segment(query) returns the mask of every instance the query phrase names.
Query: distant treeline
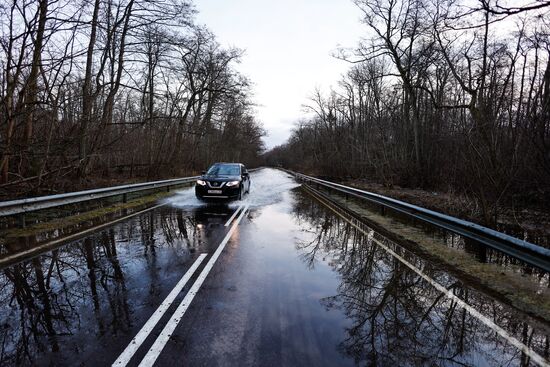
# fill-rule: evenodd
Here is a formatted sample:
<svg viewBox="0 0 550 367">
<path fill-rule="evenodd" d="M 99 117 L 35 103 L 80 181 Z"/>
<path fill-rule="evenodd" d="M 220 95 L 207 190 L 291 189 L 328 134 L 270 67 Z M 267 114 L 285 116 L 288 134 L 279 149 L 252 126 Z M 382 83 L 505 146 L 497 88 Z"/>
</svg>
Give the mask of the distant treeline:
<svg viewBox="0 0 550 367">
<path fill-rule="evenodd" d="M 250 98 L 249 82 L 233 68 L 243 52 L 237 49 L 223 49 L 207 29 L 194 23 L 194 8 L 188 0 L 84 0 L 27 0 L 0 2 L 0 100 L 0 192 L 13 187 L 32 191 L 55 186 L 60 179 L 87 179 L 121 173 L 149 177 L 184 174 L 202 169 L 213 160 L 241 161 L 252 164 L 262 150 L 263 129 L 254 118 Z"/>
<path fill-rule="evenodd" d="M 550 190 L 550 1 L 537 1 L 526 7 L 506 7 L 511 2 L 487 0 L 472 1 L 424 0 L 356 0 L 366 26 L 366 35 L 355 50 L 339 50 L 336 56 L 354 63 L 336 88 L 326 91 L 316 91 L 307 108 L 313 114 L 298 123 L 287 143 L 265 154 L 266 162 L 324 176 L 366 178 L 389 185 L 456 191 L 474 196 L 480 205 L 486 222 L 493 222 L 499 205 L 529 202 L 548 207 Z"/>
</svg>

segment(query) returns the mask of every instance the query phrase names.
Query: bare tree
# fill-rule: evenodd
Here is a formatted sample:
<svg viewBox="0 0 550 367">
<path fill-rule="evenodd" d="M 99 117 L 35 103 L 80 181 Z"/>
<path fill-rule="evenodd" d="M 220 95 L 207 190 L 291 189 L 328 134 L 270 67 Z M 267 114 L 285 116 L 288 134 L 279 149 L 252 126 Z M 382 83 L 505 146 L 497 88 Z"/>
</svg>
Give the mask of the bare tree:
<svg viewBox="0 0 550 367">
<path fill-rule="evenodd" d="M 79 4 L 66 0 L 31 0 L 23 2 L 16 1 L 0 4 L 0 36 L 2 73 L 0 77 L 0 194 L 7 195 L 38 193 L 47 190 L 63 190 L 75 182 L 83 186 L 94 185 L 103 178 L 112 178 L 113 172 L 121 179 L 137 175 L 148 177 L 188 174 L 200 169 L 223 153 L 217 144 L 231 123 L 238 134 L 247 135 L 254 144 L 246 156 L 252 164 L 262 149 L 262 141 L 256 138 L 256 133 L 264 134 L 260 125 L 254 118 L 248 81 L 234 70 L 233 65 L 242 55 L 242 50 L 222 48 L 210 31 L 193 23 L 194 7 L 187 0 L 87 0 Z M 243 119 L 235 124 L 234 118 Z"/>
<path fill-rule="evenodd" d="M 548 93 L 549 25 L 544 16 L 549 9 L 544 2 L 524 7 L 509 6 L 507 1 L 481 1 L 475 3 L 457 0 L 357 0 L 368 34 L 355 50 L 342 50 L 337 56 L 353 63 L 350 72 L 343 77 L 337 89 L 329 92 L 315 91 L 311 102 L 307 107 L 309 118 L 299 121 L 289 141 L 266 156 L 269 162 L 283 162 L 292 167 L 318 174 L 339 177 L 365 177 L 389 186 L 396 184 L 404 186 L 456 191 L 473 197 L 481 208 L 479 215 L 485 224 L 495 225 L 503 203 L 530 202 L 534 196 L 542 203 L 550 202 L 550 176 L 548 169 L 549 126 L 547 99 Z"/>
</svg>

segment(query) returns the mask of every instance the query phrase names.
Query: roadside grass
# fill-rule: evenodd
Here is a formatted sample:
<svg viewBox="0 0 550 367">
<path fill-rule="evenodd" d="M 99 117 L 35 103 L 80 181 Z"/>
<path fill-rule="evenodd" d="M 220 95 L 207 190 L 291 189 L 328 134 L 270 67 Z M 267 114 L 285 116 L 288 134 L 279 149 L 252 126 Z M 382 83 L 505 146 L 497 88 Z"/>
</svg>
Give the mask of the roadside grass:
<svg viewBox="0 0 550 367">
<path fill-rule="evenodd" d="M 390 214 L 383 215 L 375 210 L 368 207 L 352 198 L 345 198 L 339 195 L 330 194 L 329 198 L 362 218 L 365 223 L 384 236 L 404 246 L 410 251 L 453 273 L 460 279 L 476 288 L 481 286 L 483 291 L 532 316 L 543 320 L 550 325 L 550 292 L 548 274 L 542 276 L 522 273 L 521 266 L 508 264 L 504 266 L 491 263 L 483 263 L 477 260 L 475 256 L 461 249 L 450 246 L 446 243 L 446 239 L 435 231 L 428 231 L 424 228 L 409 221 L 399 219 Z"/>
<path fill-rule="evenodd" d="M 102 218 L 110 215 L 114 215 L 124 210 L 135 210 L 140 209 L 163 198 L 173 194 L 173 192 L 158 192 L 156 193 L 140 197 L 130 200 L 125 203 L 121 202 L 75 214 L 45 221 L 40 221 L 22 228 L 9 228 L 0 232 L 0 237 L 8 241 L 18 238 L 36 236 L 55 231 L 66 232 L 63 230 L 73 227 L 79 227 L 84 224 L 102 219 Z"/>
</svg>

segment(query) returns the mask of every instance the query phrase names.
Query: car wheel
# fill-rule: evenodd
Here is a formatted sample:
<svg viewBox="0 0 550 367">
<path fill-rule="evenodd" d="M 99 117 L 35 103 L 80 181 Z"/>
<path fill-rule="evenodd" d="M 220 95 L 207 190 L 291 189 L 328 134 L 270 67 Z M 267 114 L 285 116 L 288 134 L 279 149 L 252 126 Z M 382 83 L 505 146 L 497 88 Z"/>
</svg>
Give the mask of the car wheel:
<svg viewBox="0 0 550 367">
<path fill-rule="evenodd" d="M 243 191 L 242 187 L 239 191 L 238 200 L 242 200 L 243 195 Z"/>
</svg>

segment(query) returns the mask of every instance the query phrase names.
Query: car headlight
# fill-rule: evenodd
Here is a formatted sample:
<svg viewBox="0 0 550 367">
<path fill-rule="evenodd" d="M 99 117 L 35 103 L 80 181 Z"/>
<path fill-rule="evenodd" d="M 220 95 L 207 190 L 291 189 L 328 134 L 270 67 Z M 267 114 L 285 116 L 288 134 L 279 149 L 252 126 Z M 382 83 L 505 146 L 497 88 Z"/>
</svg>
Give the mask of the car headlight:
<svg viewBox="0 0 550 367">
<path fill-rule="evenodd" d="M 226 186 L 229 187 L 238 186 L 240 183 L 240 181 L 230 181 L 226 183 Z"/>
<path fill-rule="evenodd" d="M 203 180 L 200 180 L 200 179 L 196 181 L 197 184 L 203 186 L 207 185 L 205 184 L 207 183 Z"/>
</svg>

